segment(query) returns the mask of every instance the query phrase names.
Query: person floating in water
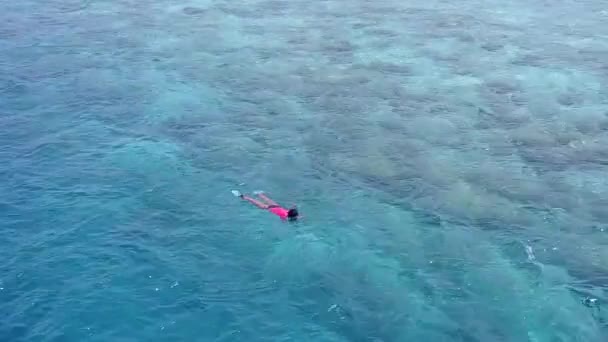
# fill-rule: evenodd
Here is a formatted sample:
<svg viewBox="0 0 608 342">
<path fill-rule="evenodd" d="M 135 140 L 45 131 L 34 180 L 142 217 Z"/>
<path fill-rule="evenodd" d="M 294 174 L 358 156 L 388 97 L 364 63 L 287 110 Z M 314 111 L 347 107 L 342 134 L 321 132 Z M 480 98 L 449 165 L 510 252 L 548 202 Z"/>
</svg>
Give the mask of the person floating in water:
<svg viewBox="0 0 608 342">
<path fill-rule="evenodd" d="M 236 196 L 253 204 L 259 208 L 270 212 L 278 216 L 283 220 L 294 221 L 298 220 L 300 217 L 298 210 L 295 206 L 289 209 L 284 208 L 274 201 L 268 197 L 262 192 L 259 191 L 254 193 L 261 199 L 261 201 L 251 197 L 241 194 L 238 190 L 233 190 L 232 193 Z"/>
</svg>

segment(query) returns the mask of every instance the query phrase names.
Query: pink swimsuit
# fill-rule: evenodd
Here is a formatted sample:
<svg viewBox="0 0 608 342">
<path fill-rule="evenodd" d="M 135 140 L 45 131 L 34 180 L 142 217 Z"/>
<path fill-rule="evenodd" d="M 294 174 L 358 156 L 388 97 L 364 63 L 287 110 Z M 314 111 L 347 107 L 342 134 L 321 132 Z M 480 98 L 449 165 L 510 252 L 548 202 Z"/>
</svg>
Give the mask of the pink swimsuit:
<svg viewBox="0 0 608 342">
<path fill-rule="evenodd" d="M 268 211 L 278 216 L 283 220 L 286 220 L 288 217 L 288 210 L 279 206 L 273 206 L 269 208 L 268 207 Z"/>
</svg>

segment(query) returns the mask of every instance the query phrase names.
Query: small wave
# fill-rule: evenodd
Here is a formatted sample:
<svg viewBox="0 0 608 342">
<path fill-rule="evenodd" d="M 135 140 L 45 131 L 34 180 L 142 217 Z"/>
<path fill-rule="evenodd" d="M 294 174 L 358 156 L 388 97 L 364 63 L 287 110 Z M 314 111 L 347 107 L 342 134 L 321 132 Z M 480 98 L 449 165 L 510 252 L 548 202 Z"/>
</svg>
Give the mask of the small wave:
<svg viewBox="0 0 608 342">
<path fill-rule="evenodd" d="M 63 1 L 56 7 L 58 12 L 61 13 L 72 13 L 82 11 L 88 9 L 91 4 L 91 0 L 77 0 L 75 1 L 69 2 Z"/>
<path fill-rule="evenodd" d="M 216 283 L 203 285 L 203 289 L 198 294 L 200 301 L 204 303 L 218 303 L 241 302 L 253 296 L 272 293 L 277 289 L 273 282 L 261 282 L 247 286 L 243 286 L 239 283 Z"/>
</svg>

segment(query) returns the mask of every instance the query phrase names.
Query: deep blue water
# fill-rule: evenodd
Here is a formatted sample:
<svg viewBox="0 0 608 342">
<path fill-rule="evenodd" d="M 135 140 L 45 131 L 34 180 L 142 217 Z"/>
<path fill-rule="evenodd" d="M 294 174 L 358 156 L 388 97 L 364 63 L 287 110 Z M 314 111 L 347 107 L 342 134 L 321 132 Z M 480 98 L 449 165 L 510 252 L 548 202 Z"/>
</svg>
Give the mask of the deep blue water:
<svg viewBox="0 0 608 342">
<path fill-rule="evenodd" d="M 250 0 L 246 1 L 22 0 L 0 2 L 0 341 L 548 341 L 607 341 L 608 333 L 608 6 L 601 0 L 514 1 L 378 0 Z M 261 189 L 286 206 L 296 202 L 306 218 L 290 225 L 231 196 L 231 188 L 249 192 Z M 586 297 L 598 300 L 591 308 L 581 303 Z"/>
</svg>

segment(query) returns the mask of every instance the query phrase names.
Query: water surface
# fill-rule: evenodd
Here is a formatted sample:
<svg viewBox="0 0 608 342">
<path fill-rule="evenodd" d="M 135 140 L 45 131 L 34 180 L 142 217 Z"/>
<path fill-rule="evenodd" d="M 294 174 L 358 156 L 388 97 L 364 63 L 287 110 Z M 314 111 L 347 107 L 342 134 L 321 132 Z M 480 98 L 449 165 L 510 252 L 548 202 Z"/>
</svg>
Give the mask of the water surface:
<svg viewBox="0 0 608 342">
<path fill-rule="evenodd" d="M 602 1 L 439 1 L 354 0 L 142 1 L 25 0 L 0 4 L 0 239 L 0 341 L 606 341 L 608 256 L 608 8 Z M 306 219 L 292 226 L 236 200 L 229 192 L 236 187 L 246 192 L 261 189 L 285 205 L 297 202 Z M 580 303 L 586 297 L 598 299 L 599 307 L 591 308 Z"/>
</svg>

